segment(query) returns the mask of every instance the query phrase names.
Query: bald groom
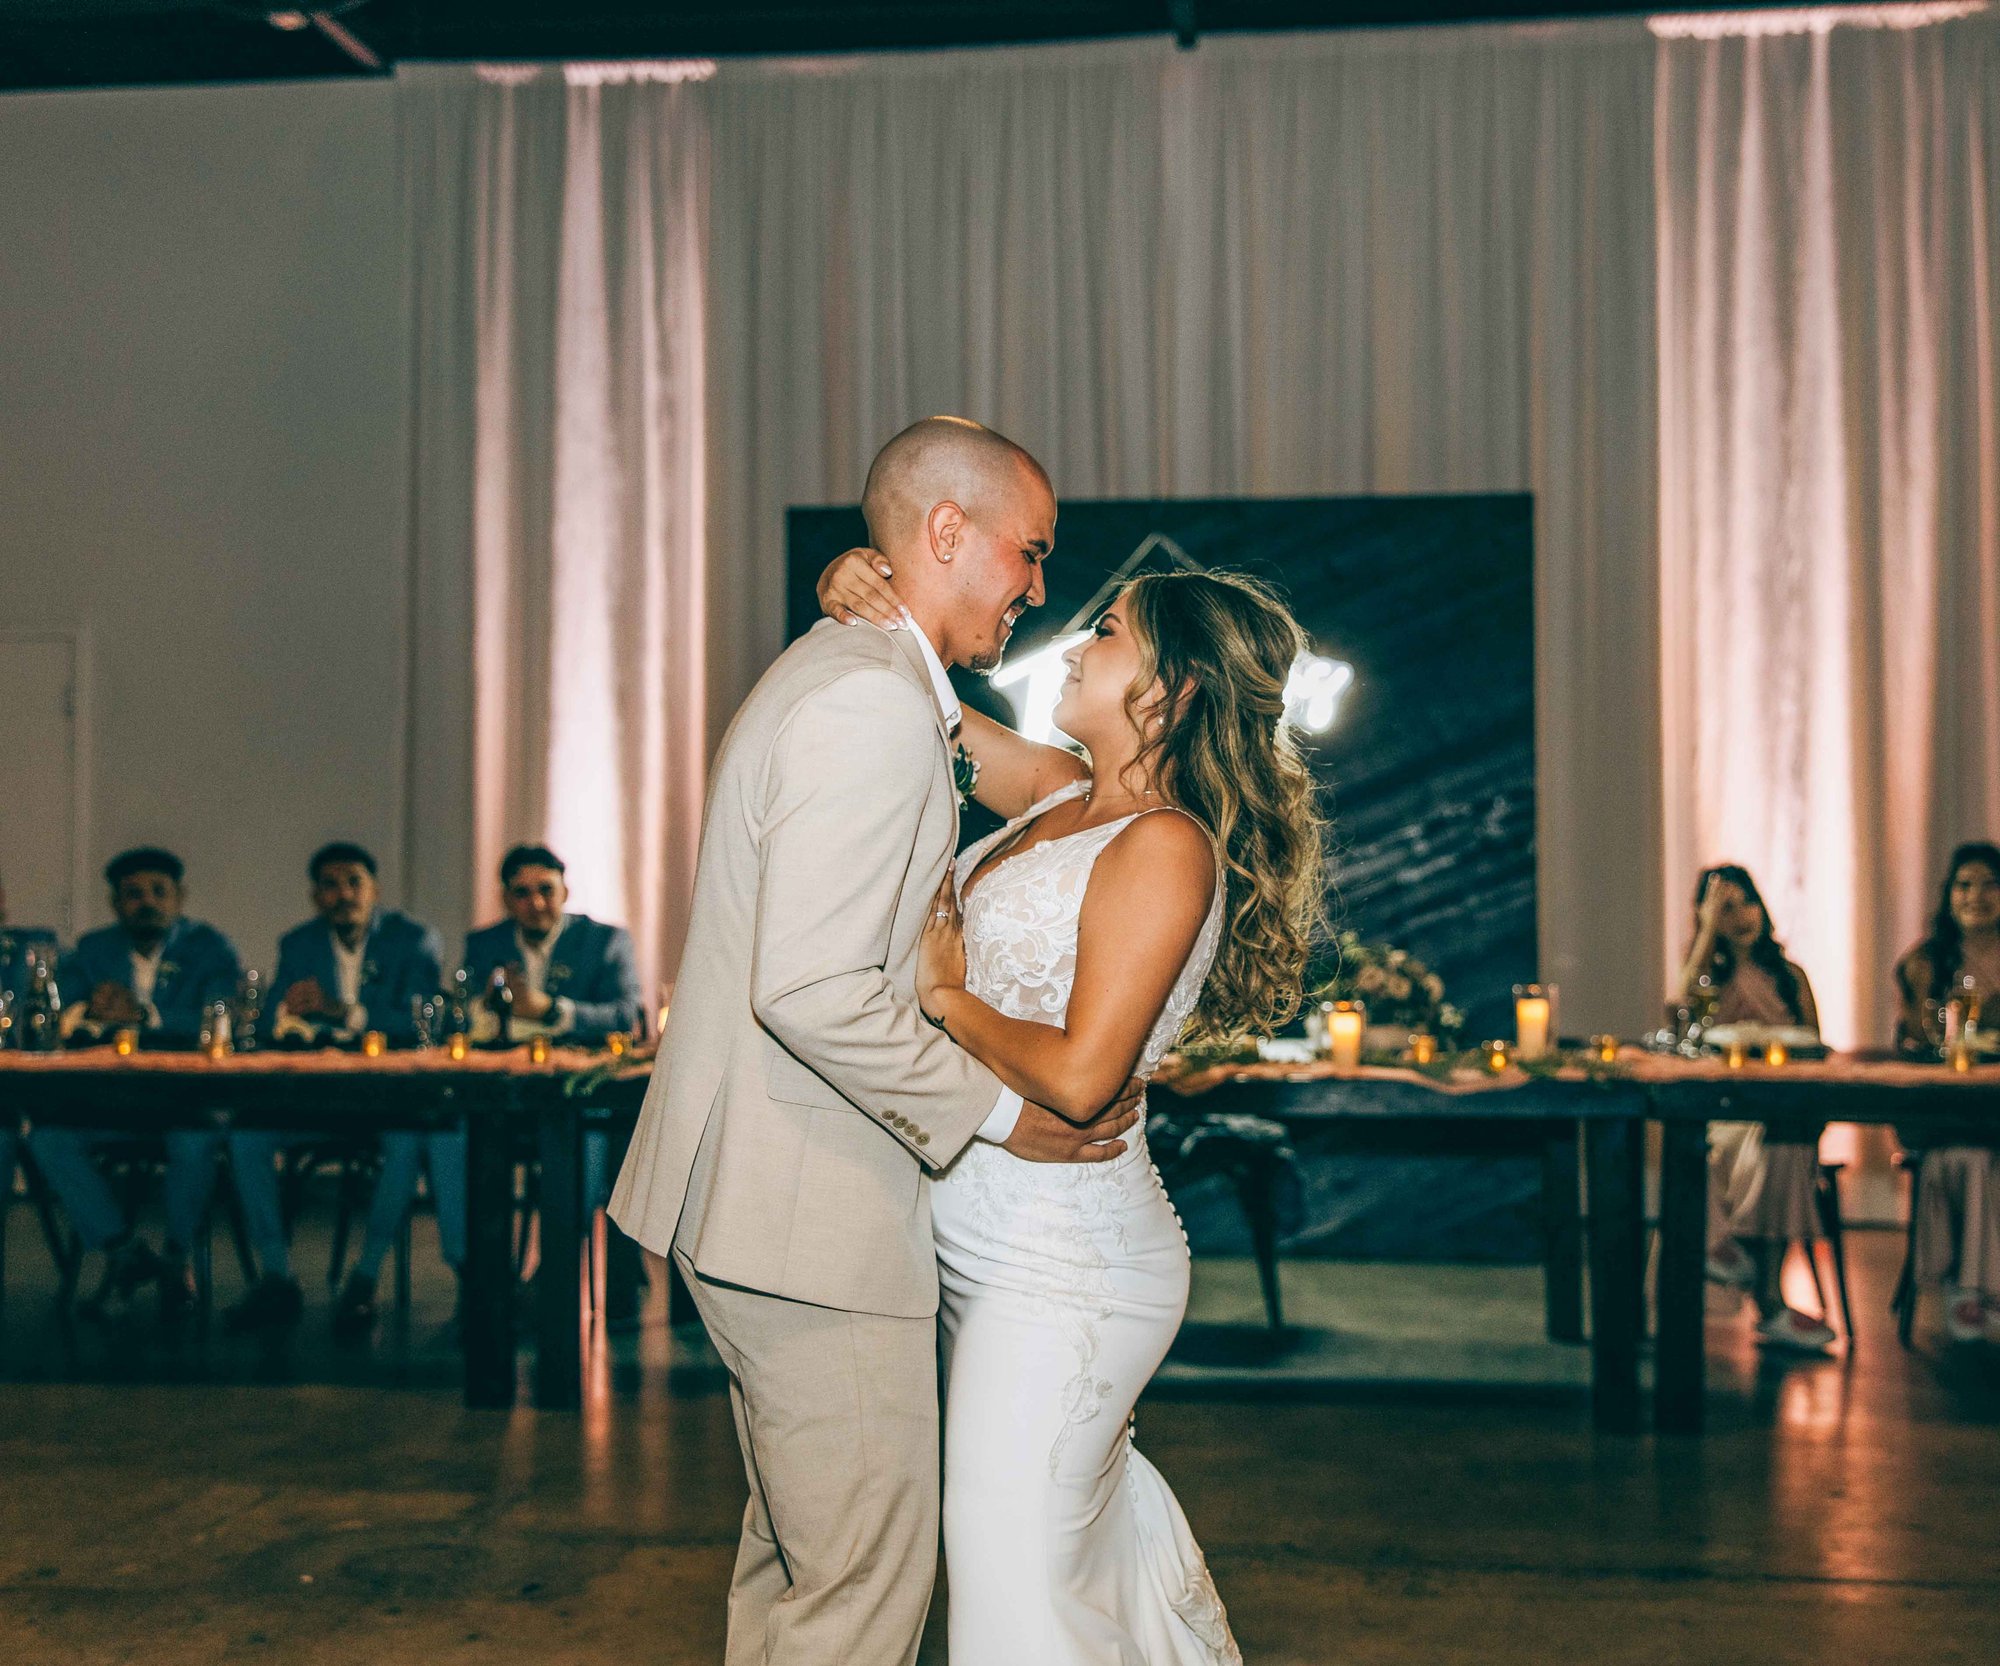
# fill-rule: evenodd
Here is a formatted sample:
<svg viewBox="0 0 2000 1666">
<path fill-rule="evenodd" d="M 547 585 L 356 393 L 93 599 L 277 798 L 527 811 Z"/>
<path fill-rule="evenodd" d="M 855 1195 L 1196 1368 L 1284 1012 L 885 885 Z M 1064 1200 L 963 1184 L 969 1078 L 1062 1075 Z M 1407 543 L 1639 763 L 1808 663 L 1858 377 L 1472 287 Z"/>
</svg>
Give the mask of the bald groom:
<svg viewBox="0 0 2000 1666">
<path fill-rule="evenodd" d="M 937 1280 L 927 1178 L 979 1136 L 1031 1161 L 1102 1161 L 1134 1119 L 1132 1090 L 1083 1129 L 1021 1099 L 924 1019 L 913 996 L 919 936 L 956 844 L 958 802 L 948 752 L 959 709 L 945 667 L 994 668 L 1021 613 L 1044 600 L 1041 566 L 1053 546 L 1056 503 L 1045 472 L 1022 448 L 973 422 L 932 417 L 895 436 L 873 462 L 863 503 L 874 545 L 892 558 L 913 628 L 891 633 L 824 622 L 781 654 L 736 715 L 714 766 L 678 995 L 611 1214 L 641 1244 L 677 1259 L 729 1375 L 751 1492 L 729 1600 L 728 1666 L 893 1666 L 914 1661 L 934 1580 L 938 1529 Z"/>
</svg>

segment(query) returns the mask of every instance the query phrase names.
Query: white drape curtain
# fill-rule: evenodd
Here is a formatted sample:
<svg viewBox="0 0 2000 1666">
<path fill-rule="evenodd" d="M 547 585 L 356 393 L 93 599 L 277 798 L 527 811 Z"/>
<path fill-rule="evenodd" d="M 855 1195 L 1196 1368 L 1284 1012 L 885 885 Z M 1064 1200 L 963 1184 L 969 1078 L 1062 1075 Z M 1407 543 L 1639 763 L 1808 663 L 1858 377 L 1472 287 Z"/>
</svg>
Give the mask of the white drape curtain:
<svg viewBox="0 0 2000 1666">
<path fill-rule="evenodd" d="M 1651 40 L 1637 24 L 1595 29 L 1424 32 L 1206 41 L 1191 55 L 1160 44 L 942 55 L 863 63 L 723 64 L 712 86 L 711 392 L 715 559 L 742 577 L 716 622 L 728 665 L 759 667 L 781 643 L 784 507 L 857 500 L 871 452 L 903 423 L 932 411 L 962 411 L 1003 429 L 1038 455 L 1070 498 L 1532 490 L 1536 499 L 1544 971 L 1574 991 L 1573 1022 L 1635 1021 L 1656 1008 L 1659 920 L 1653 453 Z"/>
<path fill-rule="evenodd" d="M 1735 856 L 1758 870 L 1839 1040 L 1882 1034 L 1882 966 L 1916 926 L 1943 844 L 2000 825 L 2000 572 L 1996 572 L 1995 21 L 1906 5 L 1701 39 L 1645 22 L 1208 40 L 1193 54 L 1150 43 L 711 66 L 643 66 L 405 72 L 417 367 L 414 837 L 410 871 L 441 896 L 515 833 L 548 833 L 670 968 L 692 867 L 702 755 L 782 639 L 786 507 L 856 499 L 874 447 L 911 418 L 949 409 L 990 421 L 1038 453 L 1067 497 L 1527 490 L 1535 493 L 1543 971 L 1565 983 L 1567 1025 L 1631 1028 L 1655 1015 L 1696 865 Z"/>
<path fill-rule="evenodd" d="M 704 296 L 706 133 L 684 71 L 662 65 L 573 65 L 546 69 L 420 70 L 406 76 L 403 117 L 417 333 L 415 681 L 416 898 L 447 919 L 494 911 L 496 862 L 511 842 L 546 841 L 567 861 L 574 908 L 629 925 L 645 968 L 671 965 L 683 932 L 704 780 L 707 659 Z"/>
<path fill-rule="evenodd" d="M 2000 27 L 1989 17 L 1950 18 L 1948 8 L 1894 7 L 1767 17 L 1753 34 L 1714 38 L 1702 20 L 1662 25 L 1657 85 L 1665 747 L 1670 931 L 1686 935 L 1694 870 L 1715 859 L 1743 860 L 1759 878 L 1792 954 L 1813 975 L 1827 1032 L 1842 1040 L 1887 1038 L 1892 1004 L 1888 967 L 1933 907 L 1946 847 L 2000 830 L 2000 351 Z"/>
</svg>

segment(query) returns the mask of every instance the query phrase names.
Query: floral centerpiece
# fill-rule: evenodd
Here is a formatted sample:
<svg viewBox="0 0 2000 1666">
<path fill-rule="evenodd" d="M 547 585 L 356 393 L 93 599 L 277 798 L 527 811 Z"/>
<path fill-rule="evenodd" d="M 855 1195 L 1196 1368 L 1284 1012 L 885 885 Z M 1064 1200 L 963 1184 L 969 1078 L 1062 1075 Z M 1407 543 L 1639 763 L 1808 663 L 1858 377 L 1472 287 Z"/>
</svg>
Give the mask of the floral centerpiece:
<svg viewBox="0 0 2000 1666">
<path fill-rule="evenodd" d="M 1366 1005 L 1371 1046 L 1402 1046 L 1402 1037 L 1412 1030 L 1425 1029 L 1447 1040 L 1463 1029 L 1463 1013 L 1445 999 L 1445 984 L 1439 975 L 1400 947 L 1363 942 L 1356 931 L 1341 932 L 1336 941 L 1338 955 L 1329 976 L 1311 991 L 1308 1002 L 1357 1001 Z M 1393 1041 L 1382 1032 L 1396 1031 Z"/>
</svg>

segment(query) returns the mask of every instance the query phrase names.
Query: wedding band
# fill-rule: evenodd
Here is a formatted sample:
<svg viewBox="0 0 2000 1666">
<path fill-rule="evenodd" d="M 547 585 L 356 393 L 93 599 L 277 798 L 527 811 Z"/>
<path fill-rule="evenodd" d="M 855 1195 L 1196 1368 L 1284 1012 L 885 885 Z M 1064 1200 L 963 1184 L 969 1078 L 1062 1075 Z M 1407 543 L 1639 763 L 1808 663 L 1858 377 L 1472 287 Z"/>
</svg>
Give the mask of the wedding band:
<svg viewBox="0 0 2000 1666">
<path fill-rule="evenodd" d="M 940 909 L 934 912 L 934 918 L 938 920 L 944 920 L 949 917 L 948 911 Z"/>
</svg>

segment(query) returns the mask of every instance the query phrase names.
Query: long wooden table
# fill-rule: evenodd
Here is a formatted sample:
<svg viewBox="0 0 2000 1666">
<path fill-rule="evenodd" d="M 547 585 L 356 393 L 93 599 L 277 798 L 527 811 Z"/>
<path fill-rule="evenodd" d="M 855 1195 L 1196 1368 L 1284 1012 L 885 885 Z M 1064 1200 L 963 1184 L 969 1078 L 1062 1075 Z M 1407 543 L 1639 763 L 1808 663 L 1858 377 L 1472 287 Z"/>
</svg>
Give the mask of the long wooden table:
<svg viewBox="0 0 2000 1666">
<path fill-rule="evenodd" d="M 0 1116 L 143 1133 L 179 1128 L 264 1128 L 361 1133 L 464 1125 L 468 1138 L 468 1233 L 461 1319 L 465 1401 L 472 1407 L 504 1407 L 515 1403 L 518 1379 L 512 1246 L 515 1164 L 525 1156 L 540 1164 L 541 1263 L 536 1282 L 534 1404 L 559 1410 L 582 1403 L 582 1132 L 587 1117 L 630 1122 L 649 1068 L 637 1062 L 623 1072 L 619 1090 L 595 1096 L 572 1091 L 587 1079 L 604 1086 L 604 1055 L 554 1048 L 544 1064 L 531 1064 L 524 1048 L 452 1060 L 444 1051 L 364 1055 L 326 1052 L 261 1052 L 213 1060 L 191 1053 L 142 1053 L 120 1058 L 109 1047 L 44 1055 L 0 1051 Z"/>
<path fill-rule="evenodd" d="M 1344 1146 L 1460 1154 L 1537 1153 L 1543 1161 L 1546 1329 L 1553 1340 L 1590 1343 L 1593 1420 L 1605 1431 L 1631 1433 L 1643 1426 L 1640 1362 L 1643 1339 L 1643 1129 L 1649 1113 L 1645 1091 L 1611 1073 L 1590 1076 L 1580 1068 L 1554 1076 L 1462 1070 L 1445 1079 L 1407 1069 L 1366 1067 L 1344 1070 L 1323 1064 L 1216 1066 L 1168 1082 L 1184 1108 L 1258 1116 L 1313 1130 L 1316 1139 Z M 1581 1251 L 1588 1257 L 1589 1323 L 1584 1327 Z M 1585 1234 L 1578 1216 L 1579 1160 L 1590 1230 Z"/>
<path fill-rule="evenodd" d="M 2000 1065 L 1983 1065 L 1963 1074 L 1940 1066 L 1860 1055 L 1731 1069 L 1724 1060 L 1692 1060 L 1625 1049 L 1614 1067 L 1570 1066 L 1552 1074 L 1458 1072 L 1446 1081 L 1403 1069 L 1337 1070 L 1328 1065 L 1217 1066 L 1179 1079 L 1177 1089 L 1206 1107 L 1313 1125 L 1361 1127 L 1386 1120 L 1457 1143 L 1465 1129 L 1527 1124 L 1578 1129 L 1583 1147 L 1593 1406 L 1597 1427 L 1613 1432 L 1637 1433 L 1645 1424 L 1639 1367 L 1644 1336 L 1643 1129 L 1648 1120 L 1664 1125 L 1652 1424 L 1663 1433 L 1694 1433 L 1702 1427 L 1704 1368 L 1703 1332 L 1708 1123 L 1719 1120 L 1890 1123 L 1929 1142 L 2000 1139 Z M 1551 1334 L 1560 1296 L 1551 1277 Z"/>
<path fill-rule="evenodd" d="M 1391 1129 L 1427 1148 L 1542 1151 L 1546 1198 L 1575 1196 L 1579 1150 L 1585 1206 L 1594 1421 L 1605 1431 L 1636 1433 L 1646 1424 L 1639 1369 L 1644 1338 L 1643 1142 L 1648 1120 L 1664 1124 L 1658 1321 L 1653 1422 L 1664 1432 L 1700 1429 L 1707 1123 L 1718 1119 L 1889 1122 L 1945 1140 L 2000 1123 L 2000 1066 L 1959 1074 L 1935 1066 L 1845 1059 L 1742 1068 L 1627 1051 L 1610 1070 L 1572 1067 L 1553 1074 L 1460 1072 L 1445 1081 L 1404 1069 L 1269 1065 L 1216 1067 L 1168 1082 L 1184 1110 L 1249 1113 L 1337 1132 L 1348 1143 L 1373 1143 Z M 581 1144 L 586 1123 L 604 1124 L 622 1144 L 641 1101 L 651 1067 L 638 1059 L 609 1074 L 602 1055 L 557 1048 L 538 1066 L 521 1049 L 452 1060 L 442 1052 L 389 1054 L 259 1053 L 213 1061 L 186 1053 L 116 1055 L 96 1049 L 49 1055 L 0 1052 L 0 1116 L 147 1132 L 183 1127 L 375 1130 L 465 1125 L 468 1135 L 468 1237 L 463 1320 L 465 1401 L 472 1406 L 509 1406 L 518 1393 L 511 1239 L 515 1163 L 527 1156 L 540 1164 L 541 1271 L 536 1281 L 534 1404 L 556 1409 L 580 1405 L 583 1352 Z M 1582 1302 L 1573 1273 L 1580 1258 L 1550 1255 L 1549 1330 L 1556 1338 L 1582 1340 Z M 1551 1244 L 1565 1231 L 1561 1208 L 1550 1208 Z"/>
<path fill-rule="evenodd" d="M 1938 1065 L 1862 1056 L 1797 1062 L 1775 1069 L 1752 1064 L 1733 1071 L 1720 1061 L 1665 1060 L 1640 1055 L 1629 1070 L 1663 1129 L 1654 1408 L 1654 1427 L 1665 1433 L 1698 1433 L 1703 1425 L 1705 1367 L 1703 1290 L 1707 1221 L 1707 1127 L 1712 1120 L 1836 1122 L 1895 1125 L 1907 1143 L 1931 1147 L 1948 1143 L 1992 1144 L 2000 1134 L 2000 1065 L 1985 1064 L 1962 1074 Z"/>
</svg>

